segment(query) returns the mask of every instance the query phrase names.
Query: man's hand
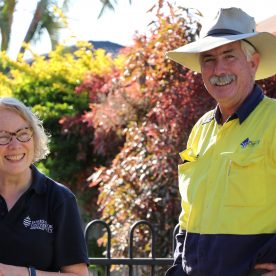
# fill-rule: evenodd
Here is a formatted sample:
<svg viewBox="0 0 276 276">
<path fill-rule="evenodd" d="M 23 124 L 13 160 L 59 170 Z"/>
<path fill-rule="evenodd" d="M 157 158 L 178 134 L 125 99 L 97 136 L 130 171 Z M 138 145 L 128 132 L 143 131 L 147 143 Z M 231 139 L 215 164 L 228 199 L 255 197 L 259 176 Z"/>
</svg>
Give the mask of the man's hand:
<svg viewBox="0 0 276 276">
<path fill-rule="evenodd" d="M 270 271 L 261 275 L 263 276 L 276 276 L 276 264 L 272 263 L 266 263 L 262 264 L 257 264 L 255 267 L 255 269 L 264 269 Z"/>
</svg>

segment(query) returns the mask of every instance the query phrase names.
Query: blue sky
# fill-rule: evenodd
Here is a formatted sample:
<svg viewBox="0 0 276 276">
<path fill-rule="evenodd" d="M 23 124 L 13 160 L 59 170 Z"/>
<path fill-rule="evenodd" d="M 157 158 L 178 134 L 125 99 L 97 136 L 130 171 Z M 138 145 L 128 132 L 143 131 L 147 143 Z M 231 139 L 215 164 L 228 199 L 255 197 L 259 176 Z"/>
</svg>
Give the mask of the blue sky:
<svg viewBox="0 0 276 276">
<path fill-rule="evenodd" d="M 77 40 L 106 40 L 118 43 L 124 45 L 131 45 L 133 36 L 136 30 L 143 34 L 147 29 L 147 24 L 149 24 L 152 18 L 151 14 L 145 12 L 152 7 L 157 0 L 132 0 L 131 6 L 128 0 L 117 0 L 118 4 L 115 9 L 115 12 L 107 10 L 100 19 L 96 19 L 101 9 L 101 5 L 100 1 L 94 0 L 71 0 L 70 10 L 67 14 L 69 21 L 69 29 L 61 33 L 61 37 L 64 43 L 71 45 Z M 276 0 L 181 0 L 173 0 L 170 2 L 187 7 L 194 7 L 199 9 L 203 14 L 208 15 L 213 12 L 219 7 L 223 7 L 236 6 L 241 8 L 251 15 L 254 16 L 257 22 L 276 14 Z M 14 57 L 19 48 L 29 24 L 33 12 L 36 6 L 37 0 L 18 0 L 17 12 L 14 19 L 15 23 L 12 32 L 11 48 L 9 52 L 10 56 Z M 48 52 L 50 48 L 49 38 L 45 35 L 39 42 L 32 46 L 33 50 L 40 54 Z"/>
</svg>

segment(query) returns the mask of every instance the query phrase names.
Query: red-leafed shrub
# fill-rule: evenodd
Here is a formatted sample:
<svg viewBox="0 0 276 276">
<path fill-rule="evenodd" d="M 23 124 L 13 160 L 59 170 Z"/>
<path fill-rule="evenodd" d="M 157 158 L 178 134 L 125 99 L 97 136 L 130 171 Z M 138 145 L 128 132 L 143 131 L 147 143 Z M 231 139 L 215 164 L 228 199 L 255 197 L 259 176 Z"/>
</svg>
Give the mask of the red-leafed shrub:
<svg viewBox="0 0 276 276">
<path fill-rule="evenodd" d="M 272 98 L 276 98 L 276 75 L 273 76 L 267 79 L 258 81 L 257 82 L 262 88 L 264 91 L 265 95 Z"/>
<path fill-rule="evenodd" d="M 177 180 L 177 166 L 180 161 L 177 153 L 185 148 L 185 144 L 191 128 L 200 115 L 214 106 L 214 102 L 206 92 L 200 76 L 166 59 L 165 52 L 184 44 L 194 39 L 199 27 L 193 19 L 193 11 L 185 9 L 174 11 L 170 6 L 170 12 L 165 14 L 160 0 L 157 9 L 156 21 L 151 24 L 151 31 L 146 35 L 136 35 L 133 46 L 125 49 L 126 61 L 124 71 L 115 77 L 105 77 L 101 87 L 97 85 L 102 78 L 95 76 L 91 77 L 90 88 L 91 111 L 86 113 L 83 118 L 94 130 L 93 146 L 95 155 L 106 156 L 110 163 L 99 166 L 89 180 L 92 189 L 99 189 L 98 207 L 103 219 L 109 223 L 113 234 L 113 256 L 121 256 L 126 254 L 128 242 L 127 236 L 130 225 L 141 219 L 145 219 L 153 223 L 157 231 L 157 256 L 168 256 L 171 252 L 172 229 L 177 223 L 180 210 L 180 203 Z M 150 242 L 146 230 L 137 233 L 137 249 L 146 244 L 146 250 L 141 249 L 139 255 L 144 256 L 148 255 Z"/>
</svg>

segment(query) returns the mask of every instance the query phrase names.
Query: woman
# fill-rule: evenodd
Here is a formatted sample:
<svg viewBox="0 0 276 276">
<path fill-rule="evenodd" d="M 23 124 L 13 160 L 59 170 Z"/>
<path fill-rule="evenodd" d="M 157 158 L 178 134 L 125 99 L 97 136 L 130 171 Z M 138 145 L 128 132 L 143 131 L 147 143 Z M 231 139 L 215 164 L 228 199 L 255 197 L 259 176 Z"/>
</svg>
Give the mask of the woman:
<svg viewBox="0 0 276 276">
<path fill-rule="evenodd" d="M 38 118 L 21 102 L 13 98 L 0 98 L 0 275 L 40 276 L 47 275 L 68 275 L 88 276 L 87 265 L 88 261 L 86 247 L 75 197 L 70 190 L 39 172 L 33 163 L 46 157 L 49 152 L 48 147 L 48 138 Z"/>
</svg>

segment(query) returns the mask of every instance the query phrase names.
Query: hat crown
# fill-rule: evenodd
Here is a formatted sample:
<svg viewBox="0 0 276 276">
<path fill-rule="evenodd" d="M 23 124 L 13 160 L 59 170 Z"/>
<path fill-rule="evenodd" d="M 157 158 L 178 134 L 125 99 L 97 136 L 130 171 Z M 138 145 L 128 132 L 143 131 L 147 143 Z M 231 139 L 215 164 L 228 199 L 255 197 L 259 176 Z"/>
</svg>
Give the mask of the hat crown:
<svg viewBox="0 0 276 276">
<path fill-rule="evenodd" d="M 203 27 L 199 37 L 203 37 L 213 35 L 220 36 L 218 35 L 233 34 L 241 34 L 254 33 L 256 30 L 256 24 L 254 18 L 250 16 L 239 8 L 231 8 L 221 8 L 218 12 L 214 19 L 207 23 L 205 28 Z"/>
<path fill-rule="evenodd" d="M 254 18 L 249 15 L 238 8 L 221 8 L 215 18 L 209 22 L 208 27 L 201 30 L 200 38 L 195 41 L 189 43 L 174 50 L 168 51 L 166 54 L 168 58 L 196 72 L 201 72 L 199 61 L 199 54 L 236 41 L 245 40 L 253 46 L 257 50 L 260 55 L 260 61 L 256 73 L 255 79 L 257 80 L 269 77 L 275 74 L 276 62 L 276 36 L 267 32 L 256 32 L 256 24 Z M 203 24 L 204 27 L 207 25 Z"/>
</svg>

